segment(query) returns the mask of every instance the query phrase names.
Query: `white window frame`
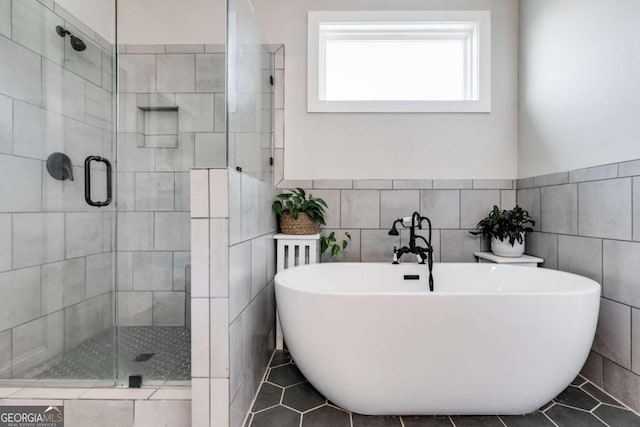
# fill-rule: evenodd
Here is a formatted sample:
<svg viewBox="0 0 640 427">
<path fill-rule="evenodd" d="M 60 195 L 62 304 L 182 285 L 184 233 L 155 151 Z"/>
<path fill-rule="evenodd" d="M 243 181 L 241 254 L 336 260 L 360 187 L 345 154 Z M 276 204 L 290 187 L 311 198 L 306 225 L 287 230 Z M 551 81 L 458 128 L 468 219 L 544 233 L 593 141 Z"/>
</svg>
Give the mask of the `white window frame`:
<svg viewBox="0 0 640 427">
<path fill-rule="evenodd" d="M 487 113 L 491 111 L 491 11 L 479 10 L 462 10 L 458 11 L 312 11 L 308 13 L 307 112 L 422 112 L 445 113 Z M 376 23 L 429 24 L 433 26 L 444 23 L 448 25 L 457 24 L 459 30 L 455 35 L 464 39 L 467 45 L 468 57 L 467 63 L 472 69 L 466 70 L 470 75 L 470 83 L 466 89 L 467 94 L 473 100 L 453 101 L 339 101 L 324 99 L 324 53 L 327 40 L 333 37 L 344 39 L 351 37 L 347 25 L 358 23 L 372 24 Z M 435 34 L 425 36 L 425 30 L 416 29 L 416 37 L 442 37 Z M 352 38 L 363 39 L 363 34 L 354 29 Z M 407 32 L 403 31 L 402 37 L 407 37 Z M 393 38 L 387 32 L 385 37 Z"/>
</svg>

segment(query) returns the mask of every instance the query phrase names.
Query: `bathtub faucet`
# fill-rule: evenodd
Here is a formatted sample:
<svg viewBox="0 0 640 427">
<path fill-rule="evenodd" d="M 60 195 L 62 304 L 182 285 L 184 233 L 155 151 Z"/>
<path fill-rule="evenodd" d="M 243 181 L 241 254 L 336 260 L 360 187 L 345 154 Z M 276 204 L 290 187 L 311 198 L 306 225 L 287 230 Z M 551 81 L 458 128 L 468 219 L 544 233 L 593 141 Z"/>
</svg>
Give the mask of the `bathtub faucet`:
<svg viewBox="0 0 640 427">
<path fill-rule="evenodd" d="M 409 240 L 409 247 L 405 246 L 399 249 L 394 246 L 393 259 L 393 264 L 399 264 L 401 256 L 410 253 L 415 255 L 418 263 L 423 264 L 427 263 L 429 270 L 429 289 L 433 292 L 434 288 L 432 271 L 433 265 L 433 248 L 431 242 L 432 227 L 429 218 L 421 216 L 418 212 L 414 212 L 411 217 L 400 218 L 395 220 L 388 234 L 394 236 L 400 235 L 395 225 L 399 224 L 404 228 L 409 228 L 410 233 Z M 416 229 L 422 229 L 422 225 L 426 220 L 429 230 L 427 239 L 420 235 L 416 235 Z M 416 241 L 419 239 L 423 241 L 426 247 L 417 246 Z M 412 225 L 408 226 L 409 222 Z"/>
</svg>

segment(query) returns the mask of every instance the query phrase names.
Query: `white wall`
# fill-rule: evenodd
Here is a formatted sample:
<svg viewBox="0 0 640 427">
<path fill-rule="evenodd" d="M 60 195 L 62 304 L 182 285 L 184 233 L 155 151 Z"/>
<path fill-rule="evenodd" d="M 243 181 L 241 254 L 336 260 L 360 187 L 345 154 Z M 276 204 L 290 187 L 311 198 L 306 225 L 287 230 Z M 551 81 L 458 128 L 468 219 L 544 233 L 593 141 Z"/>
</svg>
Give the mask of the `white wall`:
<svg viewBox="0 0 640 427">
<path fill-rule="evenodd" d="M 526 177 L 627 160 L 640 158 L 640 48 L 640 0 L 617 0 L 613 2 L 598 0 L 520 0 L 520 49 L 521 53 L 520 74 L 520 106 L 519 177 Z"/>
<path fill-rule="evenodd" d="M 187 44 L 220 43 L 225 43 L 226 7 L 226 0 L 119 0 L 118 5 L 119 44 Z"/>
<path fill-rule="evenodd" d="M 92 29 L 98 33 L 104 38 L 113 43 L 115 39 L 115 12 L 116 0 L 54 0 Z"/>
<path fill-rule="evenodd" d="M 285 179 L 335 178 L 356 179 L 379 178 L 477 178 L 516 178 L 517 149 L 517 0 L 349 0 L 251 0 L 269 43 L 284 43 L 286 47 L 285 88 Z M 306 50 L 307 12 L 311 10 L 361 10 L 490 9 L 492 13 L 492 112 L 488 114 L 410 114 L 306 113 L 306 87 L 307 63 Z"/>
</svg>

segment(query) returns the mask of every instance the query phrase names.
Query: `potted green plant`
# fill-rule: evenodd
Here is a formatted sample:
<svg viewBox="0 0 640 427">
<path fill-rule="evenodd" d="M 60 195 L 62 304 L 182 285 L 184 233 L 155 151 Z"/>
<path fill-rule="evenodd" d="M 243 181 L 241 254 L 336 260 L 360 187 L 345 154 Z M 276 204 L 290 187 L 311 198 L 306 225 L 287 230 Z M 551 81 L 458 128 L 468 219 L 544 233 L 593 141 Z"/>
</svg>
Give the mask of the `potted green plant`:
<svg viewBox="0 0 640 427">
<path fill-rule="evenodd" d="M 512 210 L 500 210 L 498 206 L 494 206 L 487 216 L 477 224 L 476 230 L 469 232 L 474 235 L 481 235 L 491 239 L 491 250 L 495 255 L 507 257 L 519 257 L 524 253 L 525 245 L 525 232 L 532 232 L 535 221 L 532 219 L 527 211 L 516 205 Z"/>
<path fill-rule="evenodd" d="M 318 234 L 320 225 L 326 225 L 325 218 L 325 211 L 328 207 L 325 201 L 320 198 L 314 197 L 301 188 L 296 189 L 277 195 L 272 205 L 272 210 L 277 214 L 279 219 L 280 229 L 283 234 L 304 235 Z M 331 232 L 328 236 L 322 235 L 320 239 L 321 253 L 330 250 L 330 255 L 332 259 L 336 258 L 340 253 L 346 249 L 351 238 L 350 234 L 345 232 L 345 238 L 338 243 L 335 232 Z"/>
</svg>

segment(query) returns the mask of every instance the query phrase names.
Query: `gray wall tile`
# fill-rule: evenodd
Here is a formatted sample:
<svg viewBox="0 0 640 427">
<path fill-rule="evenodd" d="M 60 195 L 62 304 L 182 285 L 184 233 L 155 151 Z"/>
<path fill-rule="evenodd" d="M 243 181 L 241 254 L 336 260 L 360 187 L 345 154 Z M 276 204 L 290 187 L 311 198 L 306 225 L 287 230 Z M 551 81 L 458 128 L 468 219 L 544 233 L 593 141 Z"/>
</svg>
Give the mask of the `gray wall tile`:
<svg viewBox="0 0 640 427">
<path fill-rule="evenodd" d="M 251 298 L 255 298 L 267 283 L 266 268 L 266 242 L 264 237 L 259 237 L 252 240 L 251 241 Z M 300 254 L 301 257 L 304 257 L 304 254 Z"/>
<path fill-rule="evenodd" d="M 473 180 L 433 180 L 433 189 L 469 189 L 473 188 Z"/>
<path fill-rule="evenodd" d="M 64 330 L 65 336 L 64 340 L 65 344 L 65 349 L 69 349 L 88 338 L 103 330 L 104 326 L 103 319 L 103 308 L 101 300 L 98 297 L 67 308 L 64 313 L 65 319 Z"/>
<path fill-rule="evenodd" d="M 581 235 L 606 238 L 628 240 L 632 239 L 632 221 L 631 178 L 588 182 L 578 184 L 579 198 L 578 221 L 578 228 Z"/>
<path fill-rule="evenodd" d="M 66 39 L 59 37 L 55 31 L 56 25 L 64 25 L 64 21 L 51 11 L 32 1 L 14 1 L 12 11 L 12 32 L 13 40 L 33 51 L 59 64 L 63 64 L 64 56 L 64 46 Z M 14 62 L 11 66 L 15 66 Z"/>
<path fill-rule="evenodd" d="M 13 125 L 13 111 L 12 100 L 11 98 L 0 95 L 0 153 L 12 153 Z"/>
<path fill-rule="evenodd" d="M 155 169 L 158 171 L 164 171 L 173 172 L 182 171 L 187 172 L 194 167 L 194 157 L 195 133 L 178 133 L 178 149 L 155 149 Z M 153 155 L 147 154 L 152 159 L 153 161 Z"/>
<path fill-rule="evenodd" d="M 638 277 L 640 277 L 640 265 L 638 261 L 640 258 L 640 243 L 625 242 L 604 240 L 603 245 L 603 295 L 607 298 L 638 307 L 640 307 L 640 286 L 638 286 Z"/>
<path fill-rule="evenodd" d="M 598 326 L 594 342 L 593 349 L 607 358 L 628 369 L 631 369 L 631 307 L 602 298 L 601 300 Z"/>
<path fill-rule="evenodd" d="M 633 240 L 640 241 L 640 177 L 633 178 L 633 226 Z"/>
<path fill-rule="evenodd" d="M 218 168 L 226 166 L 226 138 L 224 133 L 195 133 L 195 167 L 199 167 Z"/>
<path fill-rule="evenodd" d="M 64 338 L 63 333 L 63 313 L 59 312 L 48 316 L 40 318 L 17 327 L 13 329 L 12 345 L 13 367 L 14 376 L 17 376 L 20 371 L 27 369 L 45 361 L 48 358 L 60 353 L 63 349 Z"/>
<path fill-rule="evenodd" d="M 481 239 L 477 237 L 470 235 L 468 231 L 464 230 L 440 230 L 441 240 L 441 262 L 475 262 L 476 260 L 473 253 L 480 250 Z"/>
<path fill-rule="evenodd" d="M 529 212 L 530 216 L 533 218 L 536 223 L 534 227 L 535 230 L 539 230 L 541 226 L 541 220 L 540 209 L 541 205 L 540 200 L 540 188 L 532 188 L 530 189 L 525 189 L 517 190 L 516 197 L 517 202 L 520 207 Z"/>
<path fill-rule="evenodd" d="M 118 292 L 117 296 L 118 312 L 118 326 L 151 326 L 153 314 L 153 292 Z"/>
<path fill-rule="evenodd" d="M 225 88 L 225 54 L 198 54 L 196 57 L 196 68 L 195 72 L 196 76 L 196 92 L 224 92 Z"/>
<path fill-rule="evenodd" d="M 449 228 L 456 229 L 460 227 L 460 194 L 459 190 L 423 190 L 420 194 L 421 201 L 420 210 L 421 214 L 430 218 L 433 227 L 438 229 Z"/>
<path fill-rule="evenodd" d="M 230 244 L 232 245 L 241 241 L 242 239 L 242 175 L 238 172 L 234 170 L 229 170 L 229 235 Z"/>
<path fill-rule="evenodd" d="M 569 182 L 568 172 L 561 172 L 540 176 L 534 177 L 534 186 L 538 187 L 539 186 L 549 186 L 554 185 L 565 184 Z"/>
<path fill-rule="evenodd" d="M 476 227 L 477 223 L 491 211 L 494 205 L 499 206 L 501 202 L 499 190 L 461 190 L 460 194 L 461 198 L 461 228 L 471 229 Z"/>
<path fill-rule="evenodd" d="M 259 226 L 261 213 L 258 201 L 260 196 L 260 181 L 245 174 L 242 174 L 241 179 L 241 195 L 242 211 L 241 215 L 242 231 L 242 240 L 247 240 L 258 236 L 259 232 Z"/>
<path fill-rule="evenodd" d="M 176 102 L 179 108 L 179 128 L 180 132 L 214 132 L 214 94 L 178 94 L 176 97 Z"/>
<path fill-rule="evenodd" d="M 173 282 L 172 252 L 137 252 L 133 254 L 133 289 L 137 291 L 142 290 L 151 291 L 172 290 Z"/>
<path fill-rule="evenodd" d="M 65 151 L 65 121 L 63 117 L 55 113 L 52 113 L 45 110 L 26 103 L 14 101 L 14 154 L 37 159 L 46 160 L 51 152 Z"/>
<path fill-rule="evenodd" d="M 525 253 L 530 255 L 539 257 L 544 259 L 544 262 L 539 266 L 545 268 L 554 269 L 558 269 L 558 235 L 547 233 L 533 232 L 535 233 L 527 233 L 526 238 Z"/>
<path fill-rule="evenodd" d="M 137 211 L 169 211 L 174 210 L 174 198 L 175 194 L 174 183 L 174 173 L 137 173 L 135 176 L 135 206 Z"/>
<path fill-rule="evenodd" d="M 84 168 L 73 167 L 74 181 L 67 180 L 63 181 L 56 180 L 50 176 L 46 169 L 46 165 L 42 163 L 42 176 L 43 180 L 42 187 L 42 211 L 62 211 L 66 212 L 77 211 L 86 211 L 88 207 L 84 199 L 84 179 L 80 179 L 84 174 Z M 104 188 L 104 180 L 94 180 L 92 183 L 92 194 L 96 194 L 93 187 L 99 183 L 103 184 L 102 191 Z"/>
<path fill-rule="evenodd" d="M 154 240 L 154 250 L 166 250 L 185 251 L 190 250 L 190 219 L 189 212 L 155 212 Z"/>
<path fill-rule="evenodd" d="M 113 98 L 111 93 L 87 81 L 85 86 L 86 94 L 86 121 L 87 123 L 105 130 L 111 131 L 113 125 L 112 114 Z"/>
<path fill-rule="evenodd" d="M 116 195 L 118 210 L 123 211 L 131 211 L 135 210 L 135 174 L 126 172 L 118 172 L 115 176 L 117 187 Z"/>
<path fill-rule="evenodd" d="M 99 86 L 102 84 L 102 50 L 94 44 L 90 42 L 86 43 L 87 47 L 86 50 L 79 52 L 75 50 L 67 40 L 65 40 L 64 47 L 64 67 L 81 76 L 87 80 Z M 72 32 L 79 33 L 73 28 L 66 23 L 66 27 Z"/>
<path fill-rule="evenodd" d="M 73 73 L 48 60 L 42 60 L 43 74 L 42 80 L 43 84 L 43 105 L 49 110 L 80 120 L 84 120 L 85 116 L 85 80 Z"/>
<path fill-rule="evenodd" d="M 118 251 L 116 254 L 117 269 L 116 270 L 116 282 L 118 291 L 123 290 L 133 290 L 133 252 L 128 252 Z"/>
<path fill-rule="evenodd" d="M 473 189 L 500 189 L 509 190 L 513 189 L 513 180 L 473 180 Z"/>
<path fill-rule="evenodd" d="M 102 250 L 102 213 L 69 213 L 65 214 L 65 237 L 66 257 L 70 258 L 100 253 Z"/>
<path fill-rule="evenodd" d="M 330 228 L 340 228 L 341 201 L 340 190 L 306 189 L 307 192 L 315 197 L 320 198 L 326 202 L 328 206 L 328 209 L 326 209 L 325 218 L 326 225 L 323 227 Z M 293 186 L 289 188 L 296 187 Z"/>
<path fill-rule="evenodd" d="M 11 0 L 0 0 L 0 34 L 10 39 L 11 37 L 11 14 L 12 16 L 11 7 Z"/>
<path fill-rule="evenodd" d="M 185 292 L 153 292 L 153 326 L 185 326 Z"/>
<path fill-rule="evenodd" d="M 205 48 L 203 44 L 169 44 L 165 45 L 165 49 L 166 53 L 205 53 Z"/>
<path fill-rule="evenodd" d="M 154 216 L 153 212 L 118 212 L 117 217 L 117 236 L 118 250 L 124 251 L 153 250 Z"/>
<path fill-rule="evenodd" d="M 545 187 L 541 189 L 541 231 L 568 234 L 577 234 L 577 184 L 569 184 L 567 185 L 561 185 Z"/>
<path fill-rule="evenodd" d="M 415 212 L 420 210 L 420 195 L 419 190 L 382 190 L 380 193 L 380 203 L 381 227 L 390 229 L 394 221 L 400 218 L 411 216 Z"/>
<path fill-rule="evenodd" d="M 226 99 L 224 93 L 221 94 L 217 93 L 214 96 L 214 132 L 226 132 Z"/>
<path fill-rule="evenodd" d="M 431 189 L 433 186 L 433 180 L 393 180 L 393 189 Z"/>
<path fill-rule="evenodd" d="M 124 50 L 125 53 L 130 54 L 145 54 L 166 53 L 165 44 L 144 44 L 140 45 L 134 44 L 126 44 L 128 45 L 123 45 L 119 46 Z"/>
<path fill-rule="evenodd" d="M 640 373 L 640 309 L 632 308 L 632 370 L 636 373 Z"/>
<path fill-rule="evenodd" d="M 640 411 L 640 376 L 636 375 L 629 371 L 605 359 L 604 362 L 604 390 L 620 399 L 624 403 L 628 405 L 632 409 L 636 411 Z"/>
<path fill-rule="evenodd" d="M 392 189 L 392 180 L 377 180 L 371 179 L 373 180 L 353 180 L 353 189 Z"/>
<path fill-rule="evenodd" d="M 569 182 L 575 182 L 599 180 L 605 179 L 616 178 L 618 175 L 618 164 L 608 164 L 610 165 L 605 165 L 581 169 L 575 170 L 569 172 Z"/>
<path fill-rule="evenodd" d="M 500 190 L 500 207 L 504 210 L 508 210 L 512 209 L 516 206 L 517 202 L 516 190 Z"/>
<path fill-rule="evenodd" d="M 558 269 L 577 274 L 590 278 L 602 284 L 602 240 L 589 238 L 559 235 L 558 238 Z"/>
<path fill-rule="evenodd" d="M 64 219 L 64 213 L 24 213 L 24 214 L 13 214 L 13 269 L 59 261 L 65 258 Z"/>
<path fill-rule="evenodd" d="M 109 252 L 101 254 L 86 257 L 86 298 L 91 298 L 111 292 L 114 288 L 112 284 L 114 269 L 113 261 L 114 257 L 113 253 Z"/>
<path fill-rule="evenodd" d="M 40 266 L 0 273 L 0 287 L 3 291 L 4 298 L 0 298 L 0 330 L 5 330 L 23 323 L 40 316 L 41 312 L 41 271 Z"/>
<path fill-rule="evenodd" d="M 97 128 L 75 120 L 65 119 L 64 125 L 65 131 L 65 148 L 74 165 L 82 167 L 86 158 L 91 155 L 102 155 L 102 131 Z M 100 188 L 106 188 L 105 184 Z"/>
<path fill-rule="evenodd" d="M 150 171 L 154 171 L 154 158 L 152 150 L 153 149 L 139 148 L 138 141 L 143 138 L 142 135 L 134 133 L 122 133 L 118 135 L 118 151 L 117 155 L 118 167 L 118 172 Z"/>
<path fill-rule="evenodd" d="M 353 188 L 353 180 L 341 180 L 335 179 L 337 180 L 313 180 L 313 189 L 349 189 Z"/>
<path fill-rule="evenodd" d="M 42 179 L 41 175 L 42 167 L 42 162 L 24 158 L 0 155 L 0 203 L 4 212 L 24 212 L 41 211 L 42 188 L 41 185 Z"/>
<path fill-rule="evenodd" d="M 400 248 L 400 240 L 399 236 L 388 236 L 388 230 L 367 230 L 363 229 L 361 232 L 361 262 L 391 262 L 393 258 L 393 248 L 395 247 Z M 411 255 L 407 255 L 409 258 Z"/>
<path fill-rule="evenodd" d="M 342 190 L 341 195 L 341 227 L 346 228 L 363 228 L 376 229 L 380 227 L 380 191 L 376 190 Z"/>
<path fill-rule="evenodd" d="M 156 90 L 156 55 L 134 54 L 127 54 L 119 56 L 119 90 L 124 93 L 147 92 L 152 92 Z"/>
<path fill-rule="evenodd" d="M 587 378 L 590 381 L 599 387 L 603 389 L 603 357 L 597 353 L 591 351 L 582 369 L 581 374 Z"/>
<path fill-rule="evenodd" d="M 516 189 L 521 189 L 530 188 L 534 186 L 534 180 L 533 176 L 528 178 L 520 178 L 516 180 Z"/>
<path fill-rule="evenodd" d="M 11 357 L 12 333 L 11 329 L 0 333 L 0 378 L 11 378 L 11 370 L 12 362 Z M 0 6 L 2 3 L 0 1 Z"/>
<path fill-rule="evenodd" d="M 157 92 L 164 92 L 175 93 L 184 92 L 195 92 L 196 87 L 195 82 L 195 55 L 191 54 L 167 54 L 165 55 L 157 55 Z"/>
<path fill-rule="evenodd" d="M 12 220 L 10 214 L 0 214 L 0 236 L 4 236 L 0 240 L 0 272 L 10 270 L 12 263 Z"/>
<path fill-rule="evenodd" d="M 175 174 L 175 211 L 190 211 L 190 180 L 188 172 L 181 172 Z"/>
<path fill-rule="evenodd" d="M 618 176 L 620 177 L 635 176 L 640 175 L 640 160 L 632 160 L 634 161 L 623 162 L 618 164 Z"/>
<path fill-rule="evenodd" d="M 230 321 L 236 318 L 247 305 L 251 298 L 251 270 L 250 266 L 251 252 L 251 242 L 244 242 L 229 248 L 229 317 Z"/>
<path fill-rule="evenodd" d="M 43 314 L 49 314 L 80 302 L 85 298 L 85 262 L 84 258 L 79 258 L 41 266 L 42 267 L 42 306 Z"/>
<path fill-rule="evenodd" d="M 37 104 L 41 103 L 42 94 L 41 73 L 41 57 L 3 37 L 0 40 L 0 93 L 26 101 Z"/>
<path fill-rule="evenodd" d="M 186 267 L 191 265 L 191 259 L 190 252 L 173 252 L 173 277 L 172 290 L 186 290 L 187 293 L 190 293 L 190 289 L 187 288 L 187 280 L 188 282 Z"/>
</svg>

